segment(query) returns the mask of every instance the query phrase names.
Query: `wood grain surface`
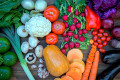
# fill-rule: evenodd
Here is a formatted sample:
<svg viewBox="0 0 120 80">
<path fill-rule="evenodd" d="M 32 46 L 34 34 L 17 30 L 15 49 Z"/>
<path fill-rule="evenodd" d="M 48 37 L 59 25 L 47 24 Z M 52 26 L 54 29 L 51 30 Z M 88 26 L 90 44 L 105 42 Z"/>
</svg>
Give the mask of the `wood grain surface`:
<svg viewBox="0 0 120 80">
<path fill-rule="evenodd" d="M 13 75 L 10 80 L 28 80 L 28 79 L 21 66 L 19 62 L 19 60 L 15 65 L 11 67 L 13 72 Z M 38 68 L 33 70 L 31 69 L 31 65 L 28 65 L 30 70 L 35 78 L 37 80 L 54 80 L 55 77 L 54 77 L 50 75 L 45 79 L 41 79 L 38 77 L 38 73 L 37 72 Z M 110 65 L 102 63 L 100 59 L 98 71 L 98 75 L 103 71 L 109 67 Z M 85 62 L 89 53 L 91 46 L 92 45 L 89 45 L 87 50 L 83 50 L 84 57 L 83 60 Z M 41 41 L 40 42 L 39 44 L 44 46 L 45 48 L 47 45 L 45 41 L 45 38 L 37 38 Z M 59 48 L 62 41 L 63 41 L 63 37 L 59 35 L 59 39 L 56 45 L 57 45 Z M 55 0 L 46 0 L 48 4 L 49 5 L 53 5 L 54 1 Z M 115 78 L 114 80 L 120 80 L 120 72 Z M 28 41 L 28 37 L 26 38 L 21 38 L 21 43 L 24 41 Z M 119 25 L 120 27 L 120 20 L 116 20 L 118 21 L 115 21 L 115 25 Z M 105 48 L 106 50 L 110 50 L 113 49 L 109 46 L 106 46 Z M 35 64 L 38 66 L 40 64 L 38 60 L 38 58 Z M 88 32 L 89 37 L 92 38 L 91 32 Z M 34 50 L 30 50 L 29 52 L 34 52 Z M 14 51 L 12 48 L 11 51 Z M 45 66 L 45 61 L 44 64 Z"/>
</svg>

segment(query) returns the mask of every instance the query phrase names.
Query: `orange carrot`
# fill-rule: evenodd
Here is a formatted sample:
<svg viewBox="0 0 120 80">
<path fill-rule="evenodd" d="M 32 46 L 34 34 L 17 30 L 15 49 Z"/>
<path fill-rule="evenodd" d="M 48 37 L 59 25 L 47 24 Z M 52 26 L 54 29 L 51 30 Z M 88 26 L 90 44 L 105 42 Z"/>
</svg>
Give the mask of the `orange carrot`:
<svg viewBox="0 0 120 80">
<path fill-rule="evenodd" d="M 97 71 L 99 62 L 99 51 L 96 51 L 94 60 L 90 74 L 89 80 L 96 80 Z"/>
<path fill-rule="evenodd" d="M 94 42 L 93 39 L 90 39 L 89 42 L 91 44 L 95 43 Z"/>
<path fill-rule="evenodd" d="M 61 80 L 74 80 L 69 76 L 64 75 L 64 76 L 61 77 Z"/>
<path fill-rule="evenodd" d="M 90 72 L 90 71 L 92 67 L 92 65 L 94 58 L 96 50 L 96 46 L 94 45 L 93 44 L 89 54 L 86 62 L 85 71 L 84 72 L 81 80 L 88 80 L 88 79 Z"/>
</svg>

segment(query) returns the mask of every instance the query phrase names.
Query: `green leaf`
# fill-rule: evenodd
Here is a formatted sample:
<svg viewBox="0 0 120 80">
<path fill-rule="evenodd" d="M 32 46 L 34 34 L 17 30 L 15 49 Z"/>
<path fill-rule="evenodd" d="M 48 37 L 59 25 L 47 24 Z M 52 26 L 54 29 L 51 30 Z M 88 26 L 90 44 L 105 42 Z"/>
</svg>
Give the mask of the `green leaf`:
<svg viewBox="0 0 120 80">
<path fill-rule="evenodd" d="M 54 4 L 59 10 L 60 5 L 59 7 L 59 0 L 55 0 L 54 3 Z"/>
<path fill-rule="evenodd" d="M 67 42 L 62 42 L 61 45 L 60 49 L 62 49 Z"/>
</svg>

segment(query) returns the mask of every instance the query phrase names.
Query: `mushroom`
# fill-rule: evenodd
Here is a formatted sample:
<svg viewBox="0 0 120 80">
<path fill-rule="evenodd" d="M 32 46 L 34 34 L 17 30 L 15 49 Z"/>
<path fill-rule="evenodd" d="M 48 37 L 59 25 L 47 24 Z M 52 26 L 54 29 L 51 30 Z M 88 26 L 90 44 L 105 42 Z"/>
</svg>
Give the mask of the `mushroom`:
<svg viewBox="0 0 120 80">
<path fill-rule="evenodd" d="M 21 50 L 23 53 L 27 53 L 29 49 L 29 44 L 26 40 L 25 42 L 23 42 L 21 46 Z"/>
<path fill-rule="evenodd" d="M 37 44 L 41 41 L 37 41 L 39 40 L 35 37 L 31 37 L 33 36 L 29 37 L 28 41 L 31 47 L 33 48 L 37 46 Z"/>
<path fill-rule="evenodd" d="M 25 31 L 25 27 L 26 26 L 22 25 L 18 27 L 17 30 L 17 34 L 21 37 L 27 37 L 28 35 L 29 34 Z"/>
<path fill-rule="evenodd" d="M 37 57 L 42 57 L 43 53 L 43 46 L 42 45 L 38 45 L 35 49 L 35 53 Z"/>
<path fill-rule="evenodd" d="M 36 57 L 34 53 L 28 53 L 25 57 L 25 59 L 28 64 L 32 64 L 36 61 Z"/>
</svg>

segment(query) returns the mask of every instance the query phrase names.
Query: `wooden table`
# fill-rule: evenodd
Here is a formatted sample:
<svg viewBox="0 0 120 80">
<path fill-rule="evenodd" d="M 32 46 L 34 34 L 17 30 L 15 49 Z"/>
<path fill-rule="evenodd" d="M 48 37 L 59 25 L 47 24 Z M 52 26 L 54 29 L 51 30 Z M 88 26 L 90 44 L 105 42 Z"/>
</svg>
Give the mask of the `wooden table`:
<svg viewBox="0 0 120 80">
<path fill-rule="evenodd" d="M 9 80 L 28 80 L 28 79 L 21 66 L 20 65 L 19 60 L 13 67 L 12 65 L 13 74 L 12 78 Z M 36 80 L 54 80 L 55 77 L 54 77 L 50 75 L 45 79 L 40 79 L 38 76 L 37 70 L 39 69 L 32 70 L 31 67 L 30 69 L 31 65 L 28 65 L 30 70 L 31 70 L 32 73 Z M 103 71 L 109 67 L 110 65 L 102 63 L 100 59 L 98 71 L 98 75 Z M 91 45 L 89 45 L 87 50 L 83 50 L 84 57 L 83 60 L 86 61 L 89 51 L 91 47 Z M 43 45 L 45 48 L 47 44 L 46 45 L 45 38 L 39 38 L 40 42 L 39 44 Z M 62 41 L 63 41 L 63 37 L 61 36 L 59 36 L 59 39 L 57 44 L 56 44 L 59 48 Z M 54 1 L 55 0 L 46 0 L 48 3 L 48 5 L 53 5 Z M 114 80 L 120 80 L 120 73 L 119 73 Z M 120 20 L 116 20 L 118 21 L 115 21 L 115 25 L 119 25 L 120 27 Z M 28 36 L 27 38 L 21 38 L 21 42 L 26 41 L 28 40 Z M 110 50 L 113 49 L 109 46 L 106 46 L 105 48 L 106 50 Z M 35 64 L 38 66 L 38 64 L 40 64 L 38 60 L 38 58 Z M 90 36 L 91 32 L 89 32 L 89 36 L 92 37 L 92 36 L 91 34 Z M 32 51 L 30 50 L 29 52 L 34 52 L 34 50 Z M 13 51 L 12 48 L 11 50 Z M 45 66 L 45 61 L 44 64 Z"/>
</svg>

